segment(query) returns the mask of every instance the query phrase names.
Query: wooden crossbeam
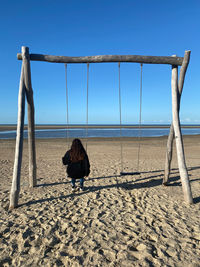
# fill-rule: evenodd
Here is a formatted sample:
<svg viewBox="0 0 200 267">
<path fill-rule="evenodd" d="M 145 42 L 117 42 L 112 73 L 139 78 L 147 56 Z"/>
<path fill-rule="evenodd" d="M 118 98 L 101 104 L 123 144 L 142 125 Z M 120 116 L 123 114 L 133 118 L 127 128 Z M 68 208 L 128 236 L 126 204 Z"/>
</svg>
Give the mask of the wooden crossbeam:
<svg viewBox="0 0 200 267">
<path fill-rule="evenodd" d="M 35 61 L 42 61 L 54 63 L 93 63 L 124 62 L 140 63 L 153 64 L 167 64 L 172 65 L 181 66 L 183 61 L 183 57 L 161 56 L 152 56 L 130 55 L 106 55 L 88 56 L 80 57 L 58 56 L 50 55 L 34 54 L 30 54 L 30 60 Z M 18 52 L 17 56 L 18 60 L 22 60 L 22 54 Z"/>
</svg>

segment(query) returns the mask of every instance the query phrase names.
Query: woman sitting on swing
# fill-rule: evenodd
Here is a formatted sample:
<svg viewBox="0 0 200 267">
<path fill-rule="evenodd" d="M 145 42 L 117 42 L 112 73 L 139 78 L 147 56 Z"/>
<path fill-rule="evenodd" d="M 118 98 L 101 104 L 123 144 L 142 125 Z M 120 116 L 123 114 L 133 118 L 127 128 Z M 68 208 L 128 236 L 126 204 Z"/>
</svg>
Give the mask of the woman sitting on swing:
<svg viewBox="0 0 200 267">
<path fill-rule="evenodd" d="M 72 189 L 72 191 L 75 191 L 75 185 L 76 179 L 80 179 L 80 190 L 83 190 L 84 181 L 84 177 L 89 175 L 90 171 L 90 165 L 89 161 L 88 156 L 80 140 L 81 139 L 74 139 L 71 146 L 71 149 L 67 151 L 62 159 L 63 164 L 67 166 L 66 170 L 67 174 L 71 179 Z"/>
</svg>

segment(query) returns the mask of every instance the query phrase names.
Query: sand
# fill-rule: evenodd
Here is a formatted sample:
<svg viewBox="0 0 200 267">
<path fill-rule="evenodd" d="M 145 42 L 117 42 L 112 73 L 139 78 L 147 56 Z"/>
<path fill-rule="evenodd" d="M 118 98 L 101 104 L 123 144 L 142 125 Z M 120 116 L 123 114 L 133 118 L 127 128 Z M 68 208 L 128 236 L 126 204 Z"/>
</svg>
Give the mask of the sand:
<svg viewBox="0 0 200 267">
<path fill-rule="evenodd" d="M 139 165 L 140 175 L 120 176 L 120 144 L 118 140 L 106 139 L 95 139 L 88 142 L 88 150 L 91 166 L 91 172 L 89 177 L 85 182 L 85 191 L 72 192 L 70 182 L 65 173 L 65 168 L 61 162 L 61 158 L 64 154 L 67 147 L 66 140 L 36 140 L 38 186 L 33 189 L 28 187 L 28 155 L 27 142 L 25 140 L 21 176 L 21 188 L 18 209 L 8 211 L 9 201 L 9 194 L 12 180 L 15 140 L 0 140 L 0 233 L 0 266 L 143 266 L 189 266 L 194 267 L 200 266 L 200 136 L 185 136 L 184 140 L 186 160 L 194 201 L 193 206 L 185 203 L 177 167 L 176 152 L 173 158 L 170 185 L 165 188 L 162 184 L 166 145 L 166 138 L 150 138 L 142 139 Z M 138 145 L 137 140 L 127 139 L 123 141 L 124 171 L 131 172 L 137 169 L 137 153 Z"/>
</svg>

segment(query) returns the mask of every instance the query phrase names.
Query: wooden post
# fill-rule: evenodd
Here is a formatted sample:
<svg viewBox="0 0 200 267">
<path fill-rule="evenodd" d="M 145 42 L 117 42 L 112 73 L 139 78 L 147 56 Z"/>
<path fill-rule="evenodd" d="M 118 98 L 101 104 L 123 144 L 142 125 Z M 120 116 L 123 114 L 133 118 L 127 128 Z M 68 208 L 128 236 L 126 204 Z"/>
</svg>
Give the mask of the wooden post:
<svg viewBox="0 0 200 267">
<path fill-rule="evenodd" d="M 28 113 L 28 135 L 29 155 L 29 186 L 32 187 L 36 186 L 36 160 L 35 139 L 35 130 L 34 111 L 33 92 L 31 82 L 30 60 L 29 53 L 29 48 L 27 47 L 22 47 L 22 57 L 24 64 L 24 77 L 26 92 L 27 101 Z"/>
<path fill-rule="evenodd" d="M 172 106 L 173 124 L 176 143 L 177 157 L 180 176 L 184 195 L 185 201 L 189 204 L 193 203 L 193 201 L 191 189 L 185 161 L 184 151 L 182 137 L 180 125 L 179 113 L 178 94 L 179 94 L 178 89 L 178 67 L 176 66 L 172 66 L 172 78 L 171 82 L 172 92 Z"/>
<path fill-rule="evenodd" d="M 167 185 L 169 181 L 169 177 L 170 173 L 171 163 L 173 152 L 173 146 L 174 134 L 174 130 L 173 123 L 172 123 L 170 128 L 170 132 L 168 137 L 167 146 L 166 156 L 165 165 L 165 171 L 163 181 L 163 185 Z M 185 76 L 190 59 L 190 55 L 191 51 L 185 51 L 185 53 L 182 65 L 180 71 L 179 81 L 178 86 L 179 95 L 178 100 L 178 113 L 180 110 L 180 101 L 182 93 L 184 82 Z"/>
<path fill-rule="evenodd" d="M 25 89 L 24 80 L 23 61 L 22 63 L 21 74 L 19 90 L 18 101 L 18 116 L 17 129 L 16 142 L 15 157 L 14 162 L 13 177 L 10 195 L 10 204 L 9 209 L 12 209 L 18 206 L 18 200 L 20 189 L 20 183 L 21 165 L 22 161 L 23 145 L 23 136 L 24 124 L 25 104 Z"/>
<path fill-rule="evenodd" d="M 171 163 L 173 152 L 173 145 L 174 135 L 174 131 L 173 122 L 170 127 L 170 131 L 167 142 L 167 147 L 165 163 L 165 170 L 163 180 L 163 185 L 168 185 L 169 181 L 169 177 L 170 173 Z"/>
</svg>

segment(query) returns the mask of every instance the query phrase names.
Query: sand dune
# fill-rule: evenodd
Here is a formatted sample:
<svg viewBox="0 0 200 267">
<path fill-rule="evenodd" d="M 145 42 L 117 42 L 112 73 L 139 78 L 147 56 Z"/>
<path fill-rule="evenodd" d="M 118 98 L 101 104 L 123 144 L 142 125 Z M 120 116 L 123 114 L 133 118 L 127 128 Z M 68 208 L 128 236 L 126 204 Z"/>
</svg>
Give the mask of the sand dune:
<svg viewBox="0 0 200 267">
<path fill-rule="evenodd" d="M 9 201 L 9 194 L 12 178 L 15 141 L 9 140 L 0 141 L 0 180 L 1 200 L 0 235 L 0 266 L 157 266 L 188 266 L 195 267 L 200 266 L 200 160 L 199 151 L 200 137 L 196 136 L 192 137 L 184 137 L 186 160 L 195 204 L 189 206 L 184 201 L 177 165 L 176 156 L 173 157 L 171 179 L 171 185 L 167 187 L 162 186 L 163 171 L 165 158 L 166 138 L 154 138 L 142 140 L 139 167 L 140 175 L 119 176 L 120 170 L 120 143 L 116 140 L 93 140 L 88 143 L 88 152 L 91 164 L 91 173 L 85 184 L 85 191 L 72 193 L 70 182 L 65 176 L 65 168 L 61 163 L 61 159 L 67 147 L 66 140 L 36 140 L 37 156 L 37 170 L 38 184 L 36 188 L 32 189 L 28 187 L 28 158 L 27 141 L 25 141 L 21 177 L 21 188 L 18 208 L 12 211 L 8 211 Z M 124 157 L 124 171 L 134 171 L 137 166 L 137 153 L 138 145 L 136 141 L 126 140 L 123 145 Z"/>
</svg>

